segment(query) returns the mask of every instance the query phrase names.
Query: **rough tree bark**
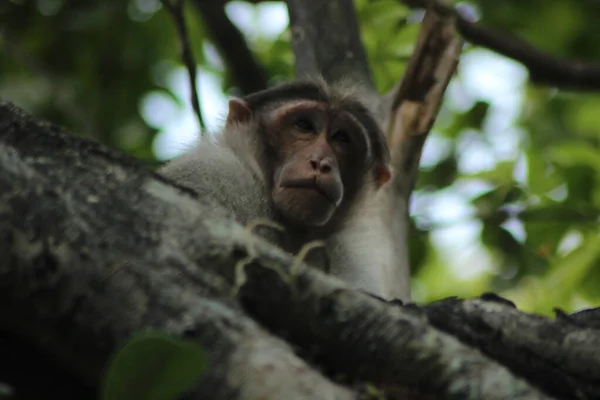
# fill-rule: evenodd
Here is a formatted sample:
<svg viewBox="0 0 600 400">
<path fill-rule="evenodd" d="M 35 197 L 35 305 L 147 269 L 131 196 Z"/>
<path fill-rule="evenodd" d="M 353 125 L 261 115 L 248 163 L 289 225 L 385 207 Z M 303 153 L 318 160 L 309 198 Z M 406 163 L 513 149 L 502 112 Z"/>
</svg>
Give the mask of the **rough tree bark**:
<svg viewBox="0 0 600 400">
<path fill-rule="evenodd" d="M 101 379 L 108 358 L 132 333 L 151 326 L 199 342 L 209 352 L 209 368 L 186 397 L 201 399 L 348 399 L 367 398 L 362 383 L 372 384 L 390 398 L 481 399 L 600 398 L 600 311 L 595 310 L 549 319 L 519 312 L 509 303 L 490 294 L 471 300 L 450 299 L 424 307 L 386 302 L 348 288 L 342 282 L 307 267 L 219 215 L 205 213 L 205 200 L 149 171 L 137 161 L 92 142 L 66 134 L 55 126 L 37 121 L 9 103 L 0 103 L 0 356 L 0 378 L 31 397 L 90 398 Z M 246 282 L 240 289 L 235 287 L 240 262 L 246 264 Z M 431 109 L 424 95 L 416 110 Z M 441 88 L 429 84 L 426 94 Z"/>
<path fill-rule="evenodd" d="M 109 355 L 134 332 L 150 326 L 195 340 L 210 351 L 210 368 L 187 398 L 220 399 L 261 397 L 267 399 L 358 399 L 357 382 L 374 384 L 392 398 L 415 398 L 416 394 L 449 399 L 498 399 L 597 398 L 600 394 L 599 311 L 561 317 L 557 321 L 518 312 L 511 305 L 492 296 L 470 301 L 448 300 L 424 308 L 389 303 L 347 288 L 343 283 L 301 264 L 296 266 L 292 257 L 252 236 L 239 225 L 204 211 L 202 200 L 184 188 L 174 186 L 131 159 L 89 141 L 64 134 L 55 126 L 36 122 L 14 106 L 0 103 L 0 306 L 0 352 L 3 356 L 1 375 L 44 397 L 66 387 L 88 395 L 99 383 Z M 241 289 L 238 303 L 232 296 L 236 265 L 239 261 L 247 262 L 247 282 Z M 55 379 L 47 387 L 31 386 L 39 378 L 43 383 L 49 373 Z M 331 379 L 342 374 L 346 377 L 344 385 Z M 555 397 L 540 393 L 539 386 Z M 25 343 L 26 351 L 14 349 Z M 434 325 L 452 334 L 441 333 Z"/>
</svg>

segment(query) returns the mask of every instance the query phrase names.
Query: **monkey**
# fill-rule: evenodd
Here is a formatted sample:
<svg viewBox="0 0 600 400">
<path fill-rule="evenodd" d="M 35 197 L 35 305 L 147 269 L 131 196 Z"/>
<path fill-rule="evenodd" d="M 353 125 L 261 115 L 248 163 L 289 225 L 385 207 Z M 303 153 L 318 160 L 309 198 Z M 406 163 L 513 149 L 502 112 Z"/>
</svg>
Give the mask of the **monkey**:
<svg viewBox="0 0 600 400">
<path fill-rule="evenodd" d="M 394 287 L 388 251 L 377 254 L 384 223 L 375 208 L 381 203 L 380 190 L 391 178 L 390 154 L 383 131 L 367 104 L 360 96 L 360 87 L 343 81 L 328 85 L 321 78 L 289 82 L 242 97 L 230 99 L 224 126 L 214 139 L 202 139 L 188 151 L 168 162 L 158 173 L 197 192 L 201 197 L 210 198 L 225 208 L 238 223 L 246 225 L 257 219 L 269 219 L 284 227 L 283 235 L 261 234 L 285 251 L 295 254 L 309 241 L 323 240 L 329 261 L 331 274 L 344 280 L 352 286 L 386 298 L 404 297 L 401 289 Z"/>
</svg>

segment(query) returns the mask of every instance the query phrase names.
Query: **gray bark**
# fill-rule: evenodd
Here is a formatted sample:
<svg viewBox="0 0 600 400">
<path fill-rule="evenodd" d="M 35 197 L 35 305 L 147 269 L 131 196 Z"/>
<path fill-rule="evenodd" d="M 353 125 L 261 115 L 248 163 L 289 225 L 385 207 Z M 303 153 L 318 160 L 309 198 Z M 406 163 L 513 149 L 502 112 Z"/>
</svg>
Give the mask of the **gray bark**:
<svg viewBox="0 0 600 400">
<path fill-rule="evenodd" d="M 193 338 L 210 351 L 211 368 L 197 385 L 195 398 L 215 399 L 261 397 L 277 399 L 304 398 L 350 399 L 350 393 L 314 371 L 294 354 L 289 346 L 266 332 L 244 314 L 230 297 L 231 287 L 226 278 L 231 277 L 233 263 L 245 253 L 246 232 L 240 227 L 220 218 L 214 212 L 207 214 L 191 193 L 170 185 L 135 161 L 92 143 L 59 133 L 55 126 L 36 124 L 15 107 L 2 103 L 0 107 L 0 315 L 0 330 L 25 337 L 42 352 L 51 356 L 80 380 L 94 386 L 98 384 L 109 355 L 134 332 L 150 327 Z"/>
<path fill-rule="evenodd" d="M 335 0 L 331 1 L 309 0 L 287 0 L 288 6 L 293 49 L 296 57 L 295 62 L 295 69 L 297 77 L 320 74 L 328 81 L 333 81 L 345 77 L 365 83 L 367 88 L 376 94 L 365 51 L 360 40 L 360 34 L 352 0 Z"/>
<path fill-rule="evenodd" d="M 288 255 L 249 234 L 241 226 L 206 211 L 205 203 L 186 188 L 176 187 L 133 160 L 83 139 L 65 135 L 52 125 L 37 123 L 11 104 L 0 104 L 0 329 L 38 349 L 79 380 L 95 387 L 100 380 L 108 357 L 131 333 L 150 326 L 195 340 L 210 351 L 211 369 L 202 377 L 189 397 L 218 399 L 263 396 L 267 399 L 308 398 L 318 399 L 357 398 L 356 386 L 344 387 L 327 377 L 345 375 L 350 383 L 369 382 L 396 396 L 418 393 L 446 399 L 531 399 L 551 398 L 478 350 L 482 343 L 465 344 L 433 327 L 427 319 L 448 330 L 454 318 L 484 318 L 487 324 L 458 324 L 464 331 L 452 332 L 462 339 L 487 333 L 498 352 L 514 344 L 541 364 L 560 362 L 564 377 L 580 384 L 576 390 L 591 394 L 598 388 L 598 338 L 585 325 L 588 318 L 576 323 L 555 322 L 515 311 L 511 306 L 495 301 L 456 302 L 459 311 L 435 313 L 435 309 L 395 305 L 349 289 L 340 281 L 298 264 Z M 510 323 L 534 324 L 541 320 L 554 330 L 554 335 L 523 341 L 523 334 Z M 238 301 L 231 297 L 237 263 L 252 255 Z M 548 348 L 556 349 L 556 359 L 548 358 Z M 13 345 L 2 340 L 0 350 L 4 351 Z M 535 383 L 536 373 L 527 376 Z M 281 338 L 294 345 L 294 351 Z M 271 334 L 253 320 L 270 329 Z"/>
</svg>

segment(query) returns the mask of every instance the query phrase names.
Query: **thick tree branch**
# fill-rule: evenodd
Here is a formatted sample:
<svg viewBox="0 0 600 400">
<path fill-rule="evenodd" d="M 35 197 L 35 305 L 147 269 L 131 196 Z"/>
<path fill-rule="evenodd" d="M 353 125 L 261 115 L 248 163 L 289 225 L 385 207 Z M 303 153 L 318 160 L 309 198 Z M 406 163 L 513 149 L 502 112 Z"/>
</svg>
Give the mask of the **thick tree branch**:
<svg viewBox="0 0 600 400">
<path fill-rule="evenodd" d="M 243 94 L 247 94 L 262 90 L 267 87 L 267 80 L 265 72 L 253 55 L 248 46 L 243 35 L 235 25 L 230 21 L 225 12 L 224 8 L 226 1 L 210 0 L 193 0 L 199 11 L 205 26 L 208 32 L 225 63 L 227 70 L 233 81 L 233 83 L 239 87 Z"/>
<path fill-rule="evenodd" d="M 308 1 L 298 0 L 287 0 L 292 36 L 292 43 L 296 57 L 295 64 L 297 77 L 320 74 L 328 81 L 335 81 L 341 78 L 348 78 L 368 85 L 367 89 L 376 94 L 365 51 L 361 43 L 356 14 L 352 0 L 336 0 L 328 1 L 312 0 Z"/>
<path fill-rule="evenodd" d="M 600 309 L 591 310 L 568 316 L 558 311 L 558 321 L 551 321 L 545 318 L 523 314 L 497 297 L 485 294 L 483 298 L 500 301 L 491 302 L 471 301 L 461 301 L 457 299 L 448 299 L 427 306 L 427 315 L 434 326 L 459 337 L 464 342 L 479 348 L 486 354 L 508 366 L 510 370 L 535 382 L 548 393 L 552 393 L 559 398 L 572 398 L 573 393 L 581 393 L 580 398 L 594 399 L 600 397 L 600 337 L 598 333 Z M 502 337 L 503 345 L 498 347 L 497 337 Z M 551 344 L 545 340 L 552 335 Z M 446 317 L 453 314 L 451 319 Z"/>
<path fill-rule="evenodd" d="M 343 283 L 302 265 L 292 274 L 293 258 L 258 239 L 251 240 L 246 230 L 217 213 L 206 213 L 203 202 L 187 189 L 176 187 L 143 168 L 140 163 L 85 140 L 61 134 L 56 127 L 35 122 L 13 106 L 0 104 L 0 255 L 0 330 L 17 334 L 57 360 L 79 378 L 96 386 L 109 354 L 133 332 L 150 326 L 198 341 L 209 351 L 211 366 L 195 387 L 194 398 L 228 399 L 261 396 L 266 399 L 352 399 L 354 394 L 325 378 L 295 356 L 289 346 L 265 332 L 241 312 L 230 296 L 238 262 L 252 257 L 247 282 L 240 292 L 244 308 L 275 333 L 291 340 L 305 357 L 321 364 L 332 377 L 343 372 L 353 381 L 373 382 L 391 393 L 403 387 L 418 388 L 441 399 L 504 399 L 547 398 L 524 381 L 515 377 L 505 368 L 449 336 L 430 327 L 423 313 L 414 307 L 397 306 L 348 289 Z"/>
<path fill-rule="evenodd" d="M 425 140 L 434 122 L 443 100 L 445 90 L 456 69 L 463 41 L 454 34 L 454 22 L 452 17 L 428 10 L 425 15 L 414 52 L 409 62 L 404 76 L 399 86 L 387 95 L 384 103 L 391 103 L 391 114 L 388 126 L 388 143 L 393 154 L 393 164 L 396 174 L 393 182 L 399 195 L 398 202 L 407 203 L 417 178 L 420 158 Z"/>
<path fill-rule="evenodd" d="M 186 25 L 184 13 L 185 4 L 185 0 L 161 0 L 162 4 L 172 17 L 177 32 L 179 37 L 183 62 L 188 72 L 190 87 L 190 95 L 192 107 L 197 118 L 202 135 L 206 128 L 200 107 L 200 100 L 197 85 L 196 73 L 197 67 L 193 53 L 193 51 Z"/>
<path fill-rule="evenodd" d="M 464 17 L 456 10 L 442 4 L 436 0 L 400 0 L 410 7 L 421 8 L 433 7 L 437 13 L 455 16 L 458 31 L 467 41 L 487 48 L 521 63 L 528 69 L 531 81 L 538 84 L 549 85 L 564 89 L 587 91 L 600 89 L 600 63 L 594 63 L 562 59 L 538 50 L 526 41 L 509 33 L 499 32 L 470 21 Z"/>
<path fill-rule="evenodd" d="M 84 382 L 94 386 L 98 385 L 109 355 L 134 332 L 151 327 L 194 339 L 209 351 L 210 367 L 197 384 L 193 398 L 204 399 L 262 398 L 267 399 L 353 399 L 350 392 L 329 381 L 295 356 L 291 347 L 267 333 L 241 312 L 234 302 L 222 295 L 231 293 L 231 278 L 236 260 L 245 255 L 248 236 L 242 228 L 214 215 L 207 215 L 190 192 L 175 188 L 137 162 L 93 143 L 59 133 L 57 127 L 37 124 L 13 106 L 0 102 L 0 330 L 20 335 Z M 12 345 L 3 341 L 0 345 L 0 354 L 5 354 L 3 347 Z"/>
</svg>

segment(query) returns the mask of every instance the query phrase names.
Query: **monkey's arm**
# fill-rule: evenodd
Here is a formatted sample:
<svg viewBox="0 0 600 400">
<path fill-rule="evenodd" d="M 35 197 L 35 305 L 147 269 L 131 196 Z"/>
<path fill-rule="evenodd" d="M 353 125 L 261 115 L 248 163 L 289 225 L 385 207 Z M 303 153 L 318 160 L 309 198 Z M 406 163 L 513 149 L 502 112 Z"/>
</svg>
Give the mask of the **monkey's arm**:
<svg viewBox="0 0 600 400">
<path fill-rule="evenodd" d="M 248 168 L 229 148 L 220 146 L 216 144 L 204 141 L 194 148 L 169 162 L 158 172 L 169 179 L 198 193 L 201 198 L 208 201 L 213 207 L 227 211 L 228 215 L 244 226 L 256 224 L 252 231 L 285 250 L 290 246 L 297 247 L 297 243 L 288 243 L 288 239 L 284 232 L 278 230 L 261 222 L 274 220 L 263 186 L 254 174 L 252 168 Z M 304 261 L 324 271 L 328 271 L 329 263 L 329 258 L 326 250 L 314 249 L 303 257 Z"/>
<path fill-rule="evenodd" d="M 257 219 L 269 218 L 268 209 L 262 187 L 256 180 L 250 170 L 243 165 L 229 149 L 204 141 L 192 149 L 169 162 L 158 172 L 162 175 L 197 192 L 201 198 L 209 200 L 220 205 L 230 213 L 235 220 L 243 225 Z"/>
</svg>

